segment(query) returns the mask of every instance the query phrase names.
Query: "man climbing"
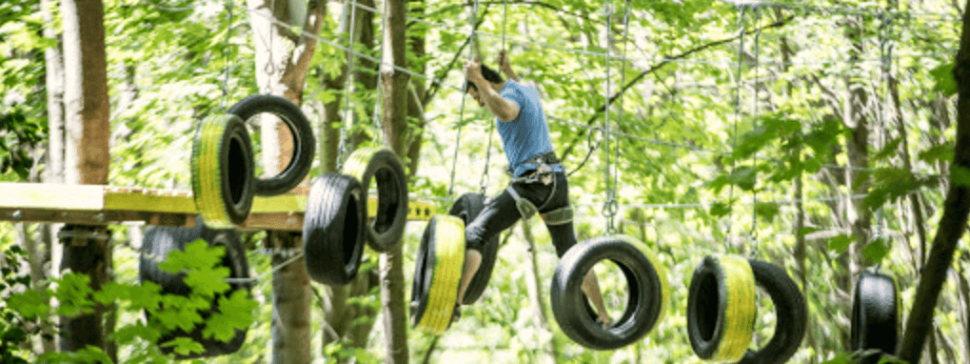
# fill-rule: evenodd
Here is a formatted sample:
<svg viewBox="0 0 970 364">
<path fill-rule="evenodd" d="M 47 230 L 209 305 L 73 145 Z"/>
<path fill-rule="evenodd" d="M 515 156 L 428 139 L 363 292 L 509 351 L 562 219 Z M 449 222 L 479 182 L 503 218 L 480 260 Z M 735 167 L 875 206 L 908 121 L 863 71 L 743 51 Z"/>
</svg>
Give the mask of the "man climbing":
<svg viewBox="0 0 970 364">
<path fill-rule="evenodd" d="M 566 174 L 562 165 L 554 153 L 547 123 L 537 90 L 533 87 L 525 86 L 511 68 L 506 51 L 501 50 L 496 62 L 509 81 L 505 81 L 498 72 L 475 61 L 465 62 L 464 73 L 467 81 L 466 90 L 481 106 L 486 107 L 496 118 L 496 123 L 508 161 L 512 182 L 500 195 L 488 201 L 479 215 L 466 226 L 466 257 L 457 303 L 463 302 L 465 293 L 481 263 L 483 246 L 489 242 L 493 236 L 510 227 L 520 218 L 528 218 L 538 212 L 545 222 L 560 259 L 577 242 L 573 225 Z M 612 324 L 604 306 L 601 292 L 594 274 L 590 271 L 584 278 L 582 289 L 598 312 L 598 322 L 606 327 Z M 456 302 L 454 321 L 460 317 L 459 306 Z"/>
</svg>

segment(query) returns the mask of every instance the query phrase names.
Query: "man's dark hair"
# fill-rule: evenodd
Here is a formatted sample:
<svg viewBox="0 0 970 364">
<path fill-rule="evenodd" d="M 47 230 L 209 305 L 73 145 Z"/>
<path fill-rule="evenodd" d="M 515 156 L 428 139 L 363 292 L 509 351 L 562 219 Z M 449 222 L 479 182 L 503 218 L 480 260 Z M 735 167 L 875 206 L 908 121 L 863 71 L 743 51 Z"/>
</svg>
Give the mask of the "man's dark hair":
<svg viewBox="0 0 970 364">
<path fill-rule="evenodd" d="M 490 82 L 497 83 L 501 83 L 505 82 L 500 73 L 493 69 L 481 63 L 481 72 L 484 79 Z M 478 91 L 477 87 L 474 83 L 466 81 L 465 90 L 466 94 L 470 88 Z"/>
</svg>

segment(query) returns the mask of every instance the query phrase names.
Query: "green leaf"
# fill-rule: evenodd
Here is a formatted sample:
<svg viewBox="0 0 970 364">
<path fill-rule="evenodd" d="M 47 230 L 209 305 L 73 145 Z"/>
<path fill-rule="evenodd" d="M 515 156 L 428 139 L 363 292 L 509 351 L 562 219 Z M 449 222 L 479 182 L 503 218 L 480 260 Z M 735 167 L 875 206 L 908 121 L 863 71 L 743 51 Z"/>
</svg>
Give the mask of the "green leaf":
<svg viewBox="0 0 970 364">
<path fill-rule="evenodd" d="M 949 97 L 956 94 L 958 90 L 956 80 L 954 79 L 953 72 L 954 65 L 952 63 L 948 63 L 939 66 L 930 71 L 930 75 L 934 79 L 935 83 L 933 87 L 934 91 L 942 92 L 945 96 Z"/>
<path fill-rule="evenodd" d="M 200 343 L 196 342 L 190 338 L 186 337 L 178 337 L 178 338 L 171 340 L 160 345 L 162 347 L 174 347 L 174 350 L 177 354 L 185 356 L 194 353 L 200 353 L 204 352 L 204 347 Z"/>
<path fill-rule="evenodd" d="M 863 249 L 862 254 L 865 259 L 873 263 L 878 263 L 882 261 L 890 252 L 891 248 L 887 241 L 880 238 L 873 241 L 866 245 Z"/>
<path fill-rule="evenodd" d="M 159 264 L 159 268 L 167 272 L 175 274 L 187 270 L 205 269 L 210 268 L 219 264 L 224 254 L 224 248 L 220 246 L 209 247 L 209 244 L 202 239 L 197 239 L 186 246 L 184 251 L 175 250 L 169 253 L 165 261 Z"/>
<path fill-rule="evenodd" d="M 944 144 L 936 145 L 919 152 L 918 157 L 919 160 L 929 163 L 940 161 L 948 162 L 953 160 L 954 152 L 954 145 L 951 143 L 946 143 Z"/>
<path fill-rule="evenodd" d="M 101 290 L 94 293 L 93 297 L 96 302 L 103 304 L 109 304 L 121 300 L 129 300 L 131 290 L 131 286 L 118 284 L 117 282 L 110 282 L 101 286 Z"/>
<path fill-rule="evenodd" d="M 184 282 L 193 290 L 193 294 L 197 294 L 207 298 L 212 298 L 216 294 L 227 291 L 232 287 L 223 280 L 229 277 L 230 271 L 228 267 L 222 267 L 218 268 L 210 268 L 194 270 L 185 275 Z"/>
<path fill-rule="evenodd" d="M 800 236 L 805 236 L 809 234 L 814 232 L 819 231 L 819 229 L 814 227 L 803 227 L 797 231 L 797 235 Z"/>
<path fill-rule="evenodd" d="M 846 234 L 840 234 L 830 239 L 828 245 L 829 249 L 838 253 L 845 253 L 853 240 L 852 237 Z"/>
<path fill-rule="evenodd" d="M 731 211 L 731 207 L 727 204 L 723 203 L 713 203 L 710 208 L 710 213 L 712 216 L 719 217 L 727 215 Z"/>
<path fill-rule="evenodd" d="M 780 211 L 780 206 L 777 204 L 762 203 L 758 203 L 755 207 L 755 211 L 759 218 L 762 218 L 766 221 L 772 221 L 777 215 Z"/>
<path fill-rule="evenodd" d="M 214 337 L 219 340 L 227 342 L 233 338 L 237 329 L 244 329 L 250 326 L 254 321 L 253 311 L 258 307 L 258 303 L 248 297 L 248 293 L 242 290 L 236 290 L 228 299 L 225 297 L 220 297 L 218 301 L 218 311 L 207 320 L 203 334 L 205 338 Z"/>
<path fill-rule="evenodd" d="M 33 289 L 29 289 L 22 293 L 11 295 L 7 301 L 9 308 L 15 311 L 26 319 L 33 319 L 37 317 L 46 317 L 51 309 L 49 302 L 50 298 L 49 292 Z"/>
<path fill-rule="evenodd" d="M 58 286 L 55 295 L 59 302 L 59 306 L 57 310 L 58 314 L 71 317 L 86 313 L 93 312 L 94 303 L 90 298 L 93 292 L 89 284 L 89 276 L 75 273 L 70 273 L 63 276 L 58 282 Z"/>
</svg>

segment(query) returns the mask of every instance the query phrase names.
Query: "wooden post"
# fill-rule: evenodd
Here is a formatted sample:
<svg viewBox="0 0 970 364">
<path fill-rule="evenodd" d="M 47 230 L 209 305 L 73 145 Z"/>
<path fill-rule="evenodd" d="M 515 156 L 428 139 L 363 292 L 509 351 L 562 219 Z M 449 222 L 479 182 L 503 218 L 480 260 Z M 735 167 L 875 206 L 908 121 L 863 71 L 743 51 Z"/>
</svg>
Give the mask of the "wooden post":
<svg viewBox="0 0 970 364">
<path fill-rule="evenodd" d="M 110 126 L 109 120 L 110 108 L 108 94 L 103 5 L 101 0 L 62 0 L 61 5 L 64 45 L 64 57 L 65 147 L 64 170 L 65 182 L 71 184 L 106 184 L 108 174 Z M 110 279 L 108 273 L 112 266 L 111 251 L 106 229 L 102 226 L 67 225 L 62 229 L 60 241 L 65 245 L 61 268 L 89 276 L 91 288 L 96 291 Z M 63 317 L 60 324 L 63 336 L 60 346 L 63 351 L 74 351 L 92 345 L 100 348 L 116 361 L 113 350 L 105 342 L 106 335 L 102 321 L 106 308 L 98 305 L 92 313 L 71 318 Z"/>
</svg>

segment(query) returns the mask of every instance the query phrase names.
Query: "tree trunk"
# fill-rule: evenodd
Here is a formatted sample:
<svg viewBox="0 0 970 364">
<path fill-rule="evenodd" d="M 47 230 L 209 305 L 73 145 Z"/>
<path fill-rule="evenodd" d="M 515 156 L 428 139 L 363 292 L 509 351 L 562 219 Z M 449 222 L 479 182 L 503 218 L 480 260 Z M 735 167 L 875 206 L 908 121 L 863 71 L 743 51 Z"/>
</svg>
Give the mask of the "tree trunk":
<svg viewBox="0 0 970 364">
<path fill-rule="evenodd" d="M 857 77 L 848 77 L 847 82 L 847 92 L 849 99 L 843 118 L 843 122 L 852 129 L 851 137 L 846 140 L 846 152 L 850 168 L 846 169 L 847 179 L 849 186 L 850 195 L 864 194 L 868 192 L 871 185 L 867 173 L 858 169 L 868 167 L 869 158 L 868 147 L 870 117 L 868 109 L 870 105 L 870 98 L 865 86 Z M 847 202 L 851 205 L 849 220 L 855 243 L 850 246 L 849 253 L 849 271 L 850 277 L 856 277 L 867 262 L 863 261 L 861 252 L 869 242 L 871 222 L 871 214 L 862 199 L 851 199 Z M 849 23 L 846 27 L 846 38 L 850 40 L 851 44 L 849 55 L 850 62 L 859 61 L 864 50 L 862 40 L 863 19 L 859 17 L 845 19 Z"/>
<path fill-rule="evenodd" d="M 944 205 L 944 211 L 939 223 L 937 233 L 933 242 L 928 260 L 935 263 L 926 266 L 917 286 L 912 309 L 905 326 L 905 331 L 899 353 L 901 359 L 914 363 L 919 361 L 926 336 L 930 333 L 933 314 L 948 270 L 952 263 L 955 249 L 960 238 L 964 233 L 970 208 L 970 189 L 966 180 L 967 169 L 970 168 L 970 12 L 963 14 L 962 35 L 953 73 L 958 87 L 956 143 L 950 177 L 950 185 Z"/>
<path fill-rule="evenodd" d="M 407 119 L 407 98 L 409 75 L 403 72 L 397 72 L 391 65 L 406 67 L 406 38 L 407 30 L 405 17 L 407 9 L 406 0 L 386 0 L 384 24 L 387 29 L 382 44 L 385 48 L 384 55 L 380 69 L 384 94 L 382 119 L 385 136 L 384 143 L 400 157 L 406 157 Z M 386 363 L 407 364 L 409 359 L 404 291 L 403 260 L 401 243 L 380 256 L 380 274 L 384 330 L 386 337 L 385 347 Z"/>
<path fill-rule="evenodd" d="M 257 84 L 261 90 L 283 97 L 298 105 L 302 104 L 306 76 L 316 45 L 316 40 L 302 34 L 294 34 L 287 25 L 301 25 L 303 30 L 312 34 L 319 34 L 326 15 L 326 0 L 307 0 L 305 12 L 301 7 L 302 2 L 291 2 L 284 0 L 249 0 L 248 4 L 251 9 L 251 22 L 255 35 Z M 305 264 L 297 261 L 280 268 L 273 275 L 274 304 L 273 327 L 273 363 L 309 364 L 312 359 L 310 348 L 310 322 L 311 290 Z M 262 115 L 260 121 L 264 170 L 266 174 L 275 174 L 289 163 L 293 152 L 292 136 L 287 127 L 276 119 Z M 266 246 L 275 251 L 290 252 L 302 250 L 302 240 L 298 234 L 270 231 L 267 235 Z M 283 264 L 293 256 L 288 254 L 274 254 L 272 260 L 273 267 Z M 270 18 L 286 24 L 275 24 Z"/>
<path fill-rule="evenodd" d="M 61 4 L 64 44 L 64 70 L 65 138 L 64 177 L 67 184 L 106 184 L 108 172 L 110 127 L 109 119 L 110 109 L 108 94 L 103 5 L 100 0 L 63 0 Z M 65 246 L 61 269 L 70 269 L 75 273 L 89 275 L 91 288 L 96 291 L 109 280 L 108 272 L 112 265 L 110 243 L 105 239 L 67 237 L 61 241 Z M 61 318 L 61 330 L 65 337 L 60 342 L 61 350 L 68 351 L 78 350 L 90 345 L 100 348 L 111 356 L 112 352 L 105 344 L 106 333 L 102 322 L 106 308 L 96 304 L 94 312 L 70 318 L 66 317 Z M 63 230 L 76 233 L 83 232 L 107 235 L 105 227 L 74 226 L 68 225 Z"/>
<path fill-rule="evenodd" d="M 523 219 L 521 224 L 524 240 L 524 246 L 527 257 L 525 261 L 526 283 L 535 321 L 541 329 L 550 333 L 548 342 L 543 345 L 548 356 L 549 362 L 553 363 L 557 363 L 558 355 L 558 350 L 555 344 L 551 330 L 548 323 L 548 318 L 542 302 L 543 295 L 541 281 L 539 278 L 538 266 L 535 241 L 531 230 L 532 226 L 529 219 Z"/>
</svg>

